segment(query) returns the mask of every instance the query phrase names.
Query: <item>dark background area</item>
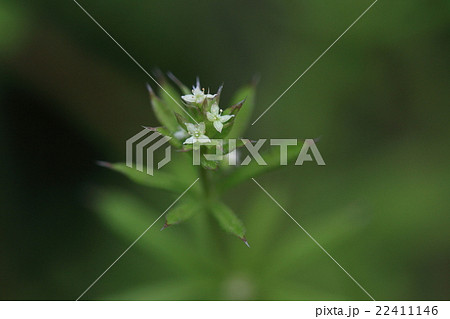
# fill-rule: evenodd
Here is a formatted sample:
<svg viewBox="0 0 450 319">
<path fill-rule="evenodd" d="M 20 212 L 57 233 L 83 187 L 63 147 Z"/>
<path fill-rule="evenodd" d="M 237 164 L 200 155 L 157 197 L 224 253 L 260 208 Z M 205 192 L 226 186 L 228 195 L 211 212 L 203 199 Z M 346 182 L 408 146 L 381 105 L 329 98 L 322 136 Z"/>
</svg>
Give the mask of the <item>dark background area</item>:
<svg viewBox="0 0 450 319">
<path fill-rule="evenodd" d="M 449 298 L 449 142 L 449 69 L 450 3 L 445 0 L 380 0 L 265 116 L 247 131 L 247 138 L 308 138 L 322 136 L 319 148 L 328 166 L 307 165 L 282 169 L 260 178 L 262 184 L 376 299 L 425 300 Z M 171 194 L 135 186 L 123 177 L 94 165 L 96 160 L 121 161 L 125 160 L 125 141 L 139 130 L 141 125 L 156 125 L 144 84 L 151 81 L 72 0 L 1 1 L 0 8 L 0 141 L 3 148 L 0 164 L 0 300 L 75 300 L 174 199 Z M 213 91 L 224 82 L 224 99 L 259 74 L 255 120 L 372 2 L 345 0 L 259 1 L 159 1 L 79 0 L 80 4 L 148 71 L 171 71 L 188 86 L 194 83 L 196 75 Z M 197 249 L 194 239 L 195 220 L 161 233 L 154 228 L 84 298 L 96 300 L 124 299 L 209 300 L 235 299 L 266 300 L 364 300 L 368 297 L 255 185 L 248 182 L 228 194 L 226 200 L 246 223 L 251 251 L 234 238 L 218 231 L 213 235 L 218 244 L 208 263 L 190 266 Z M 105 212 L 113 208 L 131 215 L 142 206 L 147 218 L 135 228 L 130 220 L 112 221 Z M 188 248 L 179 252 L 182 243 Z"/>
</svg>

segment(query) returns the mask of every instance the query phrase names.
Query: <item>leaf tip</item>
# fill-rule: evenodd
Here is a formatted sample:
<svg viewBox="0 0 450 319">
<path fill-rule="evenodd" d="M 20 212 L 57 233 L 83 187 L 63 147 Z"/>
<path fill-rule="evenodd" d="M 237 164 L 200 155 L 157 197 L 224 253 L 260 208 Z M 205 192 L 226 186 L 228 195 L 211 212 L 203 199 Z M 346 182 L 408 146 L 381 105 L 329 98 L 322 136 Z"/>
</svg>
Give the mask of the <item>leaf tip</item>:
<svg viewBox="0 0 450 319">
<path fill-rule="evenodd" d="M 162 84 L 166 82 L 166 79 L 163 72 L 162 72 L 160 68 L 157 67 L 153 69 L 153 73 L 155 76 L 158 82 Z"/>
<path fill-rule="evenodd" d="M 179 81 L 177 77 L 176 79 L 176 77 L 171 71 L 167 71 L 167 75 L 169 78 L 170 79 L 175 82 Z"/>
<path fill-rule="evenodd" d="M 246 96 L 243 100 L 234 105 L 230 107 L 231 113 L 231 114 L 235 114 L 236 113 L 241 109 L 247 98 Z"/>
<path fill-rule="evenodd" d="M 171 225 L 166 222 L 168 221 L 166 221 L 162 228 L 159 230 L 162 231 L 170 226 Z"/>
<path fill-rule="evenodd" d="M 146 83 L 146 87 L 151 97 L 157 96 L 156 95 L 149 83 Z"/>
<path fill-rule="evenodd" d="M 169 71 L 168 73 L 167 71 L 167 75 L 169 78 L 171 80 L 184 92 L 182 93 L 189 94 L 190 90 L 176 77 L 173 73 Z"/>
<path fill-rule="evenodd" d="M 153 127 L 147 126 L 142 126 L 144 125 L 140 126 L 145 129 L 147 129 L 151 131 L 156 132 L 157 130 L 158 129 Z"/>
<path fill-rule="evenodd" d="M 251 248 L 246 238 L 244 237 L 239 238 L 243 241 L 248 248 Z"/>
</svg>

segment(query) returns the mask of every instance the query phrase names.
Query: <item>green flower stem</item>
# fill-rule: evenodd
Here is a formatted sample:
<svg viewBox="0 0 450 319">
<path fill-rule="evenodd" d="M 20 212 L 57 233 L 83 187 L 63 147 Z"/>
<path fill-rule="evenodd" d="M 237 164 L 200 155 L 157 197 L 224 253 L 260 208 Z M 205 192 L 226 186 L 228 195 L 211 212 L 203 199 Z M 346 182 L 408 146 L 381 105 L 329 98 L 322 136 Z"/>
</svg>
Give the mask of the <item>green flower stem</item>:
<svg viewBox="0 0 450 319">
<path fill-rule="evenodd" d="M 226 265 L 227 256 L 223 252 L 225 251 L 224 246 L 223 237 L 218 235 L 220 234 L 218 226 L 213 220 L 213 213 L 212 209 L 213 205 L 218 205 L 219 196 L 215 186 L 215 182 L 212 178 L 212 171 L 200 166 L 199 167 L 199 175 L 203 193 L 203 200 L 204 210 L 199 219 L 202 219 L 202 232 L 208 234 L 206 243 L 204 243 L 209 255 L 214 256 L 219 260 L 222 260 L 221 264 Z M 217 249 L 217 247 L 222 247 L 222 249 Z"/>
<path fill-rule="evenodd" d="M 213 204 L 214 202 L 217 198 L 217 193 L 214 181 L 212 180 L 211 171 L 201 166 L 198 166 L 199 170 L 199 175 L 203 191 L 203 194 L 204 202 L 208 209 L 209 205 Z"/>
<path fill-rule="evenodd" d="M 207 200 L 209 197 L 211 186 L 210 176 L 208 176 L 208 171 L 207 173 L 206 169 L 199 165 L 198 167 L 200 180 L 203 191 L 204 198 Z"/>
</svg>

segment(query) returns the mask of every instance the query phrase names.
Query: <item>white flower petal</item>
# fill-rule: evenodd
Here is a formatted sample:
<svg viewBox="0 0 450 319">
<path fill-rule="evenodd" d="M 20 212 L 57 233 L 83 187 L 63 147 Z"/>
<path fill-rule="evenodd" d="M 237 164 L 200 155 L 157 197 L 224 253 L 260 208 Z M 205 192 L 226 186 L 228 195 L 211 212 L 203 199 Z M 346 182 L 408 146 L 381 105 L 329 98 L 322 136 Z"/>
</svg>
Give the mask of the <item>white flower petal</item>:
<svg viewBox="0 0 450 319">
<path fill-rule="evenodd" d="M 198 124 L 197 127 L 198 131 L 202 134 L 204 134 L 205 130 L 205 124 L 206 123 L 202 122 Z"/>
<path fill-rule="evenodd" d="M 195 87 L 192 91 L 193 95 L 200 96 L 198 95 L 202 95 L 203 97 L 204 93 L 199 87 Z"/>
<path fill-rule="evenodd" d="M 190 103 L 194 103 L 196 100 L 195 96 L 193 95 L 185 95 L 180 97 L 185 101 Z"/>
<path fill-rule="evenodd" d="M 203 96 L 198 96 L 197 95 L 196 100 L 195 102 L 198 104 L 202 104 L 205 99 L 205 97 Z"/>
<path fill-rule="evenodd" d="M 215 120 L 215 116 L 210 112 L 207 112 L 206 114 L 207 118 L 209 121 L 213 121 Z"/>
<path fill-rule="evenodd" d="M 190 136 L 192 137 L 189 137 L 189 138 L 185 140 L 183 144 L 193 144 L 194 142 L 194 137 Z"/>
<path fill-rule="evenodd" d="M 211 106 L 211 113 L 214 115 L 218 115 L 220 110 L 218 105 L 219 104 L 215 103 Z"/>
<path fill-rule="evenodd" d="M 214 121 L 213 124 L 217 131 L 220 132 L 222 131 L 223 125 L 221 121 Z"/>
<path fill-rule="evenodd" d="M 215 98 L 217 94 L 206 94 L 205 97 L 211 99 Z"/>
<path fill-rule="evenodd" d="M 194 135 L 197 130 L 196 126 L 194 124 L 190 123 L 185 123 L 187 129 L 189 133 L 189 134 Z"/>
<path fill-rule="evenodd" d="M 211 140 L 206 135 L 202 135 L 198 137 L 197 140 L 200 143 L 211 143 Z"/>
<path fill-rule="evenodd" d="M 223 123 L 227 122 L 229 120 L 233 117 L 235 116 L 233 115 L 222 115 L 224 116 L 220 116 L 220 121 Z"/>
</svg>

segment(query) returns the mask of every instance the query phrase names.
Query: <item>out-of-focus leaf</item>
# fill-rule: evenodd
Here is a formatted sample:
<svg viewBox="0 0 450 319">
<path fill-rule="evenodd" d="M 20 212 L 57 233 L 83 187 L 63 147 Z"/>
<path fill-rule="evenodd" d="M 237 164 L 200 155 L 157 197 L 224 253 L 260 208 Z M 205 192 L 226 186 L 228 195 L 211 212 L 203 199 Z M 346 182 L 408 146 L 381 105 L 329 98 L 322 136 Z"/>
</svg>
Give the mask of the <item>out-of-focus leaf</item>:
<svg viewBox="0 0 450 319">
<path fill-rule="evenodd" d="M 177 78 L 170 72 L 168 72 L 168 76 L 180 89 L 183 94 L 183 95 L 187 95 L 192 93 L 190 89 L 185 85 Z"/>
<path fill-rule="evenodd" d="M 200 160 L 201 166 L 206 169 L 211 170 L 216 170 L 219 164 L 217 161 L 209 160 L 207 160 L 203 155 Z"/>
<path fill-rule="evenodd" d="M 246 100 L 242 100 L 236 104 L 226 109 L 223 113 L 225 115 L 233 115 L 233 117 L 225 123 L 221 132 L 217 134 L 217 133 L 212 137 L 219 138 L 223 138 L 227 137 L 232 138 L 236 138 L 236 136 L 229 135 L 231 131 L 232 133 L 233 128 L 239 112 Z"/>
<path fill-rule="evenodd" d="M 4 0 L 0 5 L 0 53 L 3 54 L 5 53 L 10 54 L 20 47 L 20 46 L 26 38 L 27 33 L 30 29 L 29 23 L 31 19 L 28 16 L 27 10 L 14 1 L 9 2 Z"/>
<path fill-rule="evenodd" d="M 235 95 L 232 100 L 232 106 L 237 104 L 245 99 L 245 102 L 242 106 L 239 112 L 234 120 L 234 123 L 228 136 L 230 138 L 237 138 L 242 137 L 242 135 L 249 125 L 251 118 L 252 113 L 255 106 L 255 97 L 256 85 L 252 83 L 240 89 Z"/>
<path fill-rule="evenodd" d="M 104 300 L 119 300 L 142 301 L 149 300 L 153 301 L 158 300 L 203 300 L 208 294 L 206 293 L 215 293 L 207 290 L 215 290 L 214 285 L 210 284 L 212 279 L 203 275 L 197 277 L 180 278 L 145 285 L 122 292 L 114 293 L 101 299 Z"/>
<path fill-rule="evenodd" d="M 224 109 L 223 115 L 237 115 L 238 113 L 241 109 L 246 100 L 245 97 L 244 99 L 231 106 L 225 110 Z"/>
<path fill-rule="evenodd" d="M 182 102 L 180 98 L 180 93 L 166 80 L 165 80 L 161 82 L 162 89 L 160 90 L 159 95 L 164 103 L 173 111 L 176 112 L 180 112 L 184 113 L 183 108 Z"/>
<path fill-rule="evenodd" d="M 232 254 L 239 257 L 234 263 L 237 268 L 246 265 L 254 271 L 258 271 L 265 259 L 266 254 L 266 250 L 276 250 L 281 243 L 275 242 L 274 238 L 278 238 L 284 230 L 284 221 L 286 216 L 275 203 L 269 204 L 267 195 L 263 192 L 256 192 L 247 197 L 248 200 L 239 207 L 246 212 L 246 227 L 252 230 L 251 238 L 252 246 L 252 252 L 255 258 L 243 258 L 242 252 L 237 245 L 233 247 Z M 289 199 L 289 193 L 283 185 L 278 185 L 276 196 L 277 201 L 284 203 Z"/>
<path fill-rule="evenodd" d="M 134 168 L 130 168 L 123 163 L 118 163 L 98 162 L 98 165 L 109 168 L 122 174 L 126 176 L 135 182 L 141 185 L 151 187 L 167 190 L 174 192 L 183 192 L 188 185 L 186 185 L 180 181 L 180 179 L 172 175 L 159 170 L 155 171 L 153 176 L 143 173 L 147 170 L 144 167 L 144 172 L 141 172 Z"/>
<path fill-rule="evenodd" d="M 242 221 L 238 218 L 230 208 L 223 203 L 218 201 L 211 204 L 211 210 L 214 216 L 217 220 L 219 224 L 225 231 L 234 235 L 244 240 L 245 240 L 245 228 Z"/>
<path fill-rule="evenodd" d="M 169 141 L 170 144 L 177 148 L 181 148 L 182 147 L 182 143 L 176 138 L 173 135 L 167 128 L 163 127 L 144 127 L 146 128 L 150 131 L 156 132 L 164 136 L 170 137 L 171 138 Z"/>
<path fill-rule="evenodd" d="M 151 104 L 156 117 L 161 124 L 166 127 L 172 132 L 177 131 L 178 125 L 175 117 L 172 110 L 165 101 L 157 97 L 156 95 L 149 85 L 146 85 L 149 91 Z"/>
<path fill-rule="evenodd" d="M 199 201 L 187 200 L 174 207 L 167 213 L 166 218 L 166 226 L 168 226 L 180 223 L 188 219 L 198 212 L 203 209 L 202 203 Z"/>
<path fill-rule="evenodd" d="M 279 248 L 270 251 L 266 256 L 273 260 L 278 260 L 277 264 L 270 267 L 259 268 L 262 273 L 273 274 L 283 273 L 289 275 L 297 272 L 302 268 L 309 267 L 315 263 L 317 258 L 323 257 L 324 252 L 294 223 L 286 216 L 287 222 L 292 227 L 284 230 L 275 240 Z M 353 239 L 367 227 L 367 223 L 364 220 L 364 213 L 362 207 L 351 205 L 332 212 L 327 217 L 310 221 L 304 226 L 313 237 L 323 246 L 327 249 L 331 249 L 335 246 L 343 245 Z M 301 210 L 289 212 L 297 219 L 301 218 Z M 266 200 L 269 205 L 270 199 Z"/>
<path fill-rule="evenodd" d="M 292 275 L 288 276 L 283 276 L 282 278 L 278 275 L 269 278 L 264 284 L 266 289 L 271 291 L 269 299 L 274 301 L 279 300 L 283 301 L 310 300 L 345 300 L 351 298 L 342 291 L 343 290 L 338 291 L 327 289 L 328 287 L 324 288 L 318 285 L 306 284 L 302 282 L 292 280 Z M 272 289 L 275 285 L 278 289 Z"/>
<path fill-rule="evenodd" d="M 231 152 L 232 152 L 238 148 L 244 147 L 243 146 L 247 143 L 252 143 L 248 140 L 244 139 L 237 139 L 239 140 L 235 140 L 235 144 L 231 145 L 230 146 L 229 140 L 225 140 L 226 143 L 222 145 L 222 154 L 225 155 Z"/>
<path fill-rule="evenodd" d="M 251 178 L 262 174 L 280 167 L 280 158 L 281 148 L 278 146 L 271 146 L 270 150 L 264 154 L 261 154 L 262 157 L 267 164 L 268 165 L 260 165 L 252 158 L 251 162 L 247 165 L 238 167 L 222 180 L 222 182 L 219 187 L 224 191 L 233 187 Z M 287 164 L 294 162 L 297 158 L 304 143 L 299 142 L 298 145 L 292 145 L 288 146 L 287 151 Z"/>
<path fill-rule="evenodd" d="M 103 222 L 126 241 L 125 247 L 131 243 L 157 219 L 161 215 L 162 211 L 155 211 L 155 208 L 141 200 L 131 195 L 124 192 L 110 190 L 107 192 L 101 192 L 95 196 L 95 208 Z M 170 228 L 162 233 L 156 223 L 135 245 L 140 248 L 145 252 L 150 254 L 157 262 L 162 264 L 169 269 L 186 274 L 201 273 L 205 267 L 212 267 L 215 263 L 200 252 L 193 248 L 193 244 L 184 236 L 179 233 L 172 232 Z"/>
<path fill-rule="evenodd" d="M 190 123 L 192 122 L 188 120 L 184 117 L 185 116 L 178 113 L 179 112 L 174 112 L 175 117 L 178 124 L 181 127 L 185 130 L 187 131 L 186 123 Z"/>
</svg>

